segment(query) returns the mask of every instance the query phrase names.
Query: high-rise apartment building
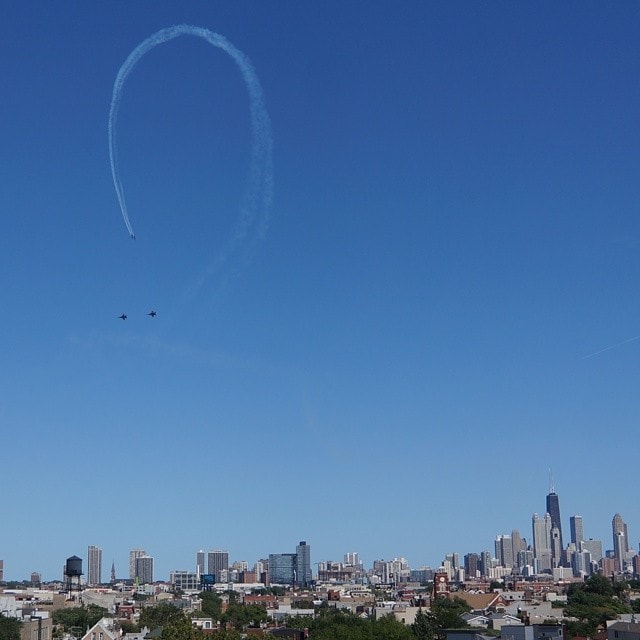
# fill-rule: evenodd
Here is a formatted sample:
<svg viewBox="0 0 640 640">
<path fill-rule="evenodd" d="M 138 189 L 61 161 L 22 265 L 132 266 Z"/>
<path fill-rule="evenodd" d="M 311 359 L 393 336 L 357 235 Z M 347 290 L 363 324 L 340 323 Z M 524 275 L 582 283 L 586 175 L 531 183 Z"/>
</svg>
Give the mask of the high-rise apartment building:
<svg viewBox="0 0 640 640">
<path fill-rule="evenodd" d="M 295 582 L 296 585 L 306 587 L 311 585 L 313 579 L 311 567 L 310 550 L 310 546 L 304 541 L 300 541 L 296 548 L 296 563 L 297 565 L 296 570 L 297 570 Z"/>
<path fill-rule="evenodd" d="M 135 580 L 140 584 L 149 584 L 153 583 L 153 564 L 154 560 L 153 557 L 146 555 L 135 557 L 134 581 Z"/>
<path fill-rule="evenodd" d="M 480 564 L 481 576 L 486 577 L 490 577 L 490 571 L 492 566 L 491 559 L 491 555 L 489 551 L 485 550 L 480 553 L 481 560 Z"/>
<path fill-rule="evenodd" d="M 94 586 L 102 584 L 101 576 L 102 558 L 102 550 L 95 545 L 88 546 L 87 561 L 88 568 L 87 581 L 87 585 Z"/>
<path fill-rule="evenodd" d="M 469 553 L 464 556 L 464 563 L 465 577 L 468 579 L 473 579 L 479 576 L 480 558 L 477 553 Z"/>
<path fill-rule="evenodd" d="M 134 549 L 130 551 L 129 558 L 129 576 L 132 580 L 136 578 L 136 559 L 147 555 L 145 549 Z"/>
<path fill-rule="evenodd" d="M 510 568 L 514 566 L 513 547 L 513 542 L 511 536 L 507 535 L 497 535 L 495 542 L 495 556 L 500 566 Z"/>
<path fill-rule="evenodd" d="M 2 560 L 0 560 L 0 582 L 4 581 L 4 561 Z"/>
<path fill-rule="evenodd" d="M 350 566 L 357 567 L 360 565 L 359 552 L 348 552 L 344 554 L 344 564 Z"/>
<path fill-rule="evenodd" d="M 196 575 L 200 576 L 206 573 L 205 568 L 205 554 L 204 550 L 199 550 L 196 555 Z"/>
<path fill-rule="evenodd" d="M 584 540 L 583 519 L 581 515 L 575 515 L 570 517 L 570 526 L 571 542 L 578 548 L 581 541 Z"/>
<path fill-rule="evenodd" d="M 215 576 L 215 581 L 220 581 L 222 576 L 222 571 L 227 572 L 229 567 L 228 558 L 228 551 L 214 550 L 207 553 L 207 573 Z"/>
</svg>

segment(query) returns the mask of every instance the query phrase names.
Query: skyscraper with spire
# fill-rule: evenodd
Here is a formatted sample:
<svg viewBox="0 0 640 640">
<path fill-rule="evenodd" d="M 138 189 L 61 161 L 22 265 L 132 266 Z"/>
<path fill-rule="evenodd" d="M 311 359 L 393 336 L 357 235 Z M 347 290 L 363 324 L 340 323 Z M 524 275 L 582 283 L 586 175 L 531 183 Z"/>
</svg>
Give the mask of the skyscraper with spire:
<svg viewBox="0 0 640 640">
<path fill-rule="evenodd" d="M 551 527 L 553 531 L 554 527 L 557 531 L 553 537 L 557 540 L 556 544 L 556 548 L 560 548 L 560 554 L 564 548 L 563 544 L 561 520 L 560 514 L 559 499 L 554 487 L 551 472 L 550 473 L 550 489 L 549 493 L 546 497 L 546 510 L 551 519 Z M 556 566 L 561 563 L 561 558 L 554 555 L 554 558 Z"/>
</svg>

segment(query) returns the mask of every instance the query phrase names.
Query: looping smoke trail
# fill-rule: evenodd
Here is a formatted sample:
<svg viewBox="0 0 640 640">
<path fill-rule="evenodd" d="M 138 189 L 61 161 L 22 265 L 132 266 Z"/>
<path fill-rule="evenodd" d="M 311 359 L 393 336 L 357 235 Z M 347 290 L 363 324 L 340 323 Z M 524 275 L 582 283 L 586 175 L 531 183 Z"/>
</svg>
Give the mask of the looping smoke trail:
<svg viewBox="0 0 640 640">
<path fill-rule="evenodd" d="M 114 84 L 108 124 L 109 151 L 112 176 L 115 189 L 125 225 L 131 237 L 135 237 L 128 214 L 124 192 L 118 169 L 116 137 L 117 118 L 124 84 L 127 78 L 142 57 L 158 45 L 184 35 L 196 36 L 204 39 L 212 45 L 225 51 L 237 64 L 249 93 L 252 131 L 252 142 L 251 159 L 247 186 L 236 227 L 222 260 L 226 257 L 245 236 L 248 230 L 254 225 L 257 236 L 263 236 L 267 226 L 273 191 L 272 141 L 270 120 L 264 104 L 261 85 L 247 56 L 239 50 L 224 37 L 205 28 L 188 25 L 176 25 L 158 31 L 146 39 L 135 48 L 120 67 Z"/>
</svg>

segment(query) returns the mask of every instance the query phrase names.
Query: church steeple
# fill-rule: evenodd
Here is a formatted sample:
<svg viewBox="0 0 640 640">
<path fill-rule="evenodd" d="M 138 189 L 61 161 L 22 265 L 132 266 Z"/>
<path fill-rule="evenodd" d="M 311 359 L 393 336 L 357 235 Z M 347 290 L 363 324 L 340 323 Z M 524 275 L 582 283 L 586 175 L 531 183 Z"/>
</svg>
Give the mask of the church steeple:
<svg viewBox="0 0 640 640">
<path fill-rule="evenodd" d="M 111 582 L 113 585 L 116 581 L 115 567 L 115 563 L 116 562 L 112 561 L 111 574 Z"/>
</svg>

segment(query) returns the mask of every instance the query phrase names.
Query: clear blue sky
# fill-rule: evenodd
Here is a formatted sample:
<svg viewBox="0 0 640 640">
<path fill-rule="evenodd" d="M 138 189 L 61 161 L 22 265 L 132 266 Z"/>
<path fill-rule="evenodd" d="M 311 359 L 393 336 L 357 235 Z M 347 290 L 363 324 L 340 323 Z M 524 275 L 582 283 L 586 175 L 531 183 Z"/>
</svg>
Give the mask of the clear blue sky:
<svg viewBox="0 0 640 640">
<path fill-rule="evenodd" d="M 627 520 L 634 548 L 640 538 L 636 452 L 639 410 L 640 340 L 586 357 L 640 335 L 640 126 L 640 10 L 637 3 L 285 2 L 5 2 L 0 20 L 2 180 L 0 395 L 2 502 L 0 549 L 7 578 L 58 577 L 65 558 L 96 544 L 125 576 L 130 548 L 143 547 L 156 558 L 156 576 L 194 567 L 196 549 L 222 548 L 249 562 L 308 540 L 315 563 L 356 549 L 366 561 L 403 555 L 415 566 L 439 563 L 445 553 L 491 550 L 495 535 L 517 528 L 530 540 L 530 514 L 543 511 L 552 466 L 565 524 L 573 513 L 583 514 L 586 534 L 611 545 L 611 518 L 617 510 Z M 118 130 L 122 178 L 137 239 L 129 239 L 110 177 L 106 122 L 116 72 L 135 46 L 158 29 L 183 22 L 218 31 L 249 56 L 260 79 L 273 128 L 275 185 L 270 227 L 247 259 L 219 260 L 239 213 L 250 158 L 249 102 L 238 69 L 226 54 L 195 38 L 181 37 L 147 54 L 126 82 Z"/>
</svg>

